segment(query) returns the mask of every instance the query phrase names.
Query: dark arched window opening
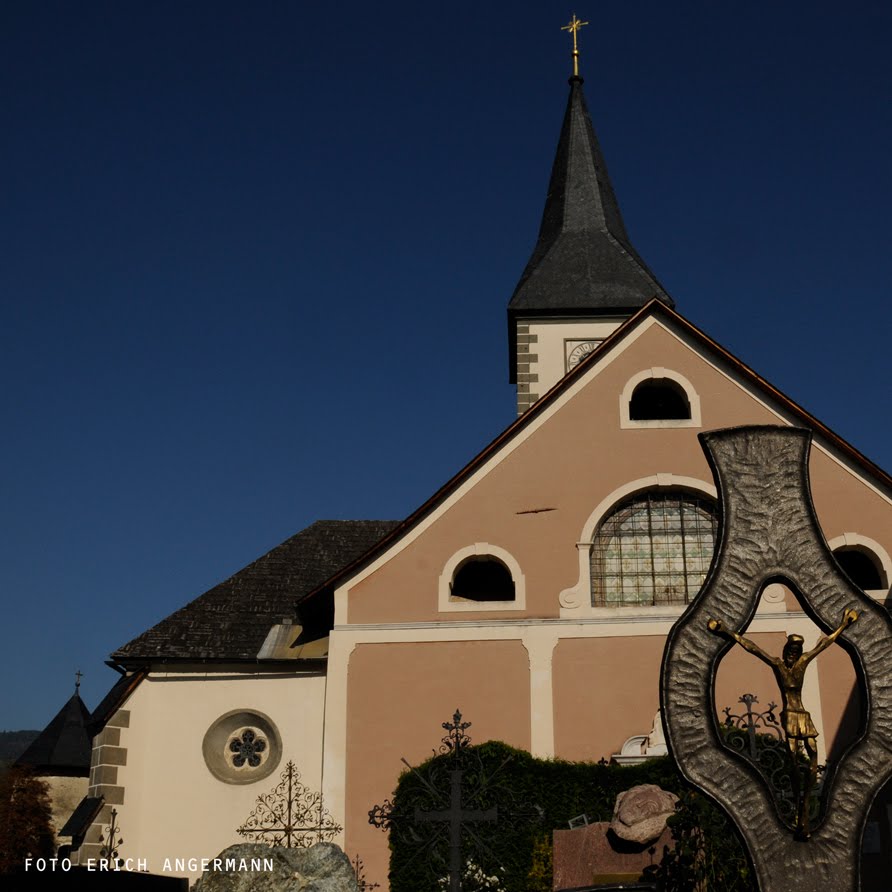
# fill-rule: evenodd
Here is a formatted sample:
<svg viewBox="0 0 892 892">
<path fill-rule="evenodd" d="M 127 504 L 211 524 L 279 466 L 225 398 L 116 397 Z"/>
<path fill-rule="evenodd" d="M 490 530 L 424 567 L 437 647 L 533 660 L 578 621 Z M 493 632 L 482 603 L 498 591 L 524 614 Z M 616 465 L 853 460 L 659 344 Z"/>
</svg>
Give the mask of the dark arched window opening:
<svg viewBox="0 0 892 892">
<path fill-rule="evenodd" d="M 480 602 L 495 601 L 513 601 L 515 597 L 515 586 L 510 571 L 502 562 L 491 556 L 480 556 L 469 559 L 458 568 L 454 576 L 451 587 L 451 597 Z"/>
<path fill-rule="evenodd" d="M 715 505 L 711 500 L 696 495 L 674 491 L 656 491 L 638 495 L 619 504 L 602 522 L 594 538 L 591 551 L 592 606 L 650 606 L 688 603 L 701 589 L 713 555 L 717 522 Z"/>
<path fill-rule="evenodd" d="M 685 420 L 691 418 L 691 408 L 687 394 L 681 386 L 669 379 L 649 379 L 638 385 L 631 396 L 629 407 L 629 416 L 631 420 Z"/>
<path fill-rule="evenodd" d="M 864 590 L 877 590 L 885 588 L 882 570 L 873 556 L 858 548 L 841 548 L 834 551 L 834 556 L 839 564 L 855 585 Z"/>
</svg>

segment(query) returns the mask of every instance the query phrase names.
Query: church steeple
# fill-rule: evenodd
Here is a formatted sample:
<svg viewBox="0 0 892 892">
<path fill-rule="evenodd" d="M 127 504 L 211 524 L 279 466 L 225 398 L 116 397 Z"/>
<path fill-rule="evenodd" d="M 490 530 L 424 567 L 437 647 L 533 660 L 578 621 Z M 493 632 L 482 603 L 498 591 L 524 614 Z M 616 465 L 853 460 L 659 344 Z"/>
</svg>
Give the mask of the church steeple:
<svg viewBox="0 0 892 892">
<path fill-rule="evenodd" d="M 573 365 L 568 353 L 561 358 L 562 373 L 548 374 L 545 382 L 535 369 L 538 352 L 523 346 L 542 342 L 529 326 L 532 320 L 575 320 L 583 326 L 576 332 L 578 344 L 593 344 L 606 335 L 605 323 L 612 318 L 611 330 L 629 315 L 655 297 L 673 307 L 674 303 L 630 243 L 585 101 L 582 78 L 574 74 L 569 80 L 570 90 L 537 242 L 509 304 L 511 380 L 518 383 L 518 411 L 523 412 L 542 393 Z M 561 344 L 574 340 L 564 330 Z"/>
</svg>

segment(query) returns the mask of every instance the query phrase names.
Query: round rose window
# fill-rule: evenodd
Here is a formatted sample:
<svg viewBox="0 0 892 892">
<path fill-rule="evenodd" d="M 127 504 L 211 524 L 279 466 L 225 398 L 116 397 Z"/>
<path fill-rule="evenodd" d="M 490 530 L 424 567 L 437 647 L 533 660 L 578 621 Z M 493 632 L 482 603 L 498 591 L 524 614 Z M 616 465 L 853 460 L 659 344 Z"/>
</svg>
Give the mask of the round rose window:
<svg viewBox="0 0 892 892">
<path fill-rule="evenodd" d="M 275 770 L 281 758 L 281 742 L 277 729 L 269 718 L 257 712 L 246 710 L 237 710 L 223 716 L 211 725 L 205 735 L 202 746 L 203 755 L 208 768 L 215 777 L 224 782 L 234 784 L 247 784 L 263 779 Z"/>
</svg>

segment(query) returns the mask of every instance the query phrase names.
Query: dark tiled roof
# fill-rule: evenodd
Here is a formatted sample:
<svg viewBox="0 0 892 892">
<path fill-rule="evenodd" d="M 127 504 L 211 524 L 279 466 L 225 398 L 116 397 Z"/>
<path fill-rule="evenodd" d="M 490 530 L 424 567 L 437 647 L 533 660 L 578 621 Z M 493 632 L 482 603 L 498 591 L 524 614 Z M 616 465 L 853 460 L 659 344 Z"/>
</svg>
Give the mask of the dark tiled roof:
<svg viewBox="0 0 892 892">
<path fill-rule="evenodd" d="M 537 244 L 510 302 L 509 310 L 514 316 L 565 313 L 606 315 L 640 308 L 655 297 L 671 306 L 673 302 L 632 246 L 625 228 L 584 98 L 581 77 L 570 78 L 570 93 L 555 159 Z"/>
<path fill-rule="evenodd" d="M 52 774 L 56 772 L 67 775 L 88 776 L 91 756 L 91 738 L 87 729 L 90 713 L 76 692 L 17 760 L 16 764 L 31 766 L 38 772 Z"/>
<path fill-rule="evenodd" d="M 126 665 L 140 662 L 185 659 L 239 660 L 256 658 L 272 625 L 295 615 L 295 604 L 309 592 L 322 586 L 327 579 L 367 551 L 397 525 L 397 521 L 318 521 L 290 538 L 113 653 L 111 658 Z"/>
</svg>

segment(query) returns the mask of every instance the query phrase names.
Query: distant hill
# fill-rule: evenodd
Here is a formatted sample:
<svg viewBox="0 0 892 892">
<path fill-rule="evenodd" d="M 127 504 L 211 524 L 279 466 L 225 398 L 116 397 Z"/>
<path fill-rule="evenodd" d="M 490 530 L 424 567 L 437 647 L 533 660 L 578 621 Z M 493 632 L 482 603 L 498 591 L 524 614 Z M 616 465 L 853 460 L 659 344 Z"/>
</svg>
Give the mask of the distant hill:
<svg viewBox="0 0 892 892">
<path fill-rule="evenodd" d="M 18 731 L 6 731 L 0 732 L 0 766 L 6 766 L 12 763 L 24 752 L 27 747 L 41 732 L 36 730 L 22 730 Z"/>
</svg>

